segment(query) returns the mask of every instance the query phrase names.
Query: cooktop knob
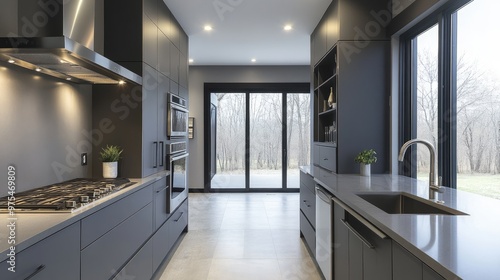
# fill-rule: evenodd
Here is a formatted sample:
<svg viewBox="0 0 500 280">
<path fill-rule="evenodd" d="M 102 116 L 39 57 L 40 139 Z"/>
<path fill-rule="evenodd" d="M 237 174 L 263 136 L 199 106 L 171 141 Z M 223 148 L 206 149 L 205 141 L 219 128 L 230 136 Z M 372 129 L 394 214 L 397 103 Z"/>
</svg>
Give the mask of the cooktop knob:
<svg viewBox="0 0 500 280">
<path fill-rule="evenodd" d="M 85 203 L 89 202 L 89 196 L 82 196 L 81 195 L 80 200 L 81 203 Z"/>
<path fill-rule="evenodd" d="M 74 201 L 66 201 L 65 203 L 65 207 L 68 208 L 76 208 L 76 202 Z"/>
<path fill-rule="evenodd" d="M 106 187 L 110 189 L 110 191 L 114 189 L 115 188 L 115 184 L 106 184 Z"/>
</svg>

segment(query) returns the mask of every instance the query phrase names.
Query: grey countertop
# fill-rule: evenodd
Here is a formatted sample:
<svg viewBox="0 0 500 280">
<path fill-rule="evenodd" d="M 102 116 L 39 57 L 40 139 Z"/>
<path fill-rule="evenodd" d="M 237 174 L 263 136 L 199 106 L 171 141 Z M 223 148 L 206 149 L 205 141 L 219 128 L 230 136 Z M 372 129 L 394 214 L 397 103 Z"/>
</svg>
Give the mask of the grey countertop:
<svg viewBox="0 0 500 280">
<path fill-rule="evenodd" d="M 19 213 L 14 216 L 16 224 L 15 238 L 16 244 L 15 243 L 17 253 L 64 228 L 121 199 L 131 194 L 168 175 L 170 171 L 163 171 L 148 177 L 140 179 L 130 179 L 131 182 L 135 182 L 135 184 L 117 192 L 109 195 L 73 213 Z M 0 263 L 7 258 L 7 254 L 11 245 L 8 243 L 9 231 L 7 226 L 10 222 L 8 218 L 12 218 L 7 214 L 0 214 L 0 252 L 2 252 L 0 256 Z"/>
<path fill-rule="evenodd" d="M 388 214 L 357 196 L 358 193 L 375 192 L 406 192 L 428 199 L 428 183 L 404 176 L 390 175 L 373 175 L 369 177 L 364 177 L 357 175 L 336 175 L 317 167 L 303 167 L 301 170 L 312 175 L 323 186 L 347 205 L 360 214 L 390 237 L 447 279 L 500 279 L 500 220 L 498 216 L 500 212 L 500 201 L 455 189 L 445 188 L 445 192 L 437 195 L 440 200 L 444 200 L 444 205 L 468 214 L 456 216 L 448 215 L 440 215 Z"/>
</svg>

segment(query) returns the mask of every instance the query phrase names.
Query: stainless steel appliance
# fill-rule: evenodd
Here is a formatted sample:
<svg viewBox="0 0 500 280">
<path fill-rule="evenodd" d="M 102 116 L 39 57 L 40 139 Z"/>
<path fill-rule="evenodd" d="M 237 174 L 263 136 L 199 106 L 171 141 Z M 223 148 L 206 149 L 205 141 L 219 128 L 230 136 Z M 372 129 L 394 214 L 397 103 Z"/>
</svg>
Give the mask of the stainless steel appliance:
<svg viewBox="0 0 500 280">
<path fill-rule="evenodd" d="M 332 253 L 333 255 L 332 246 L 332 196 L 320 186 L 316 184 L 316 260 L 326 280 L 332 279 Z"/>
<path fill-rule="evenodd" d="M 168 96 L 168 106 L 167 133 L 169 137 L 186 137 L 188 134 L 188 123 L 189 113 L 187 108 L 187 104 L 186 100 L 180 97 L 170 93 Z"/>
<path fill-rule="evenodd" d="M 73 212 L 90 205 L 99 199 L 128 187 L 136 183 L 124 178 L 117 178 L 115 179 L 76 179 L 27 191 L 21 192 L 15 194 L 15 213 L 64 213 Z M 2 197 L 0 200 L 0 212 L 4 212 L 8 211 L 9 201 L 9 197 Z"/>
<path fill-rule="evenodd" d="M 167 147 L 167 152 L 169 156 L 170 184 L 170 190 L 171 191 L 167 192 L 169 196 L 167 200 L 169 204 L 167 209 L 170 214 L 186 199 L 188 195 L 187 176 L 187 159 L 189 155 L 187 152 L 187 144 L 184 140 L 180 142 L 170 143 Z"/>
</svg>

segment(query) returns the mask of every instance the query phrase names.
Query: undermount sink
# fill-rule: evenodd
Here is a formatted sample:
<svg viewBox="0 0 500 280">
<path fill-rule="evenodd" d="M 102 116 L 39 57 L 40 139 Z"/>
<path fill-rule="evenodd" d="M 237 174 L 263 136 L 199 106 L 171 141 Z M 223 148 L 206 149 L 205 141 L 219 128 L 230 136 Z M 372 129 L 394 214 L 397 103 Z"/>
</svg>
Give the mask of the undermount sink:
<svg viewBox="0 0 500 280">
<path fill-rule="evenodd" d="M 356 194 L 361 198 L 389 214 L 426 214 L 449 215 L 467 215 L 466 213 L 447 207 L 411 194 L 402 192 L 393 192 L 389 193 L 374 193 Z"/>
</svg>

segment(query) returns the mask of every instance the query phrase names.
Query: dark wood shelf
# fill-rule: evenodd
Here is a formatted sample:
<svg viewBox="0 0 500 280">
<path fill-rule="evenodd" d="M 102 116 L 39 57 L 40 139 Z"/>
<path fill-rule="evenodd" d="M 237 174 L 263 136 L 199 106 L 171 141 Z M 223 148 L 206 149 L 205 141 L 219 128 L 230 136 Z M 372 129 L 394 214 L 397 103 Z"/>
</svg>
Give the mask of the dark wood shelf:
<svg viewBox="0 0 500 280">
<path fill-rule="evenodd" d="M 336 77 L 337 76 L 335 72 L 333 75 L 333 76 L 330 77 L 319 85 L 320 86 L 318 86 L 314 89 L 317 90 L 322 87 L 331 83 Z"/>
<path fill-rule="evenodd" d="M 336 110 L 336 108 L 332 108 L 330 109 L 329 109 L 325 111 L 318 113 L 318 116 L 321 116 L 333 114 Z"/>
</svg>

